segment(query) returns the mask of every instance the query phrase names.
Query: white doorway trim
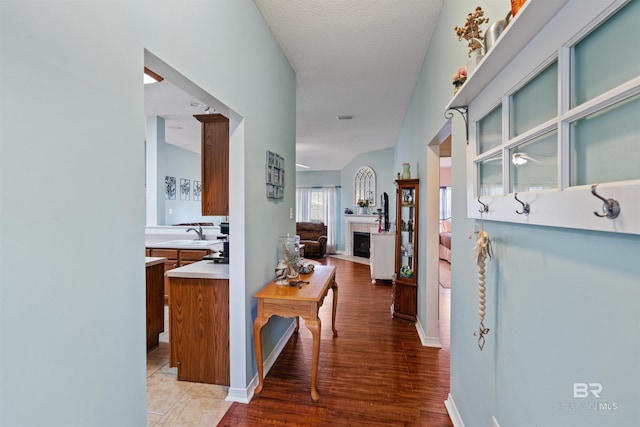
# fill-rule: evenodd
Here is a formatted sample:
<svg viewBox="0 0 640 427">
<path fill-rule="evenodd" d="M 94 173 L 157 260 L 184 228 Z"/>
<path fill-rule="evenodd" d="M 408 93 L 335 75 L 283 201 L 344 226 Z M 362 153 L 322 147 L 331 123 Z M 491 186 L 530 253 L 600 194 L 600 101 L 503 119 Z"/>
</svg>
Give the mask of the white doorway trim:
<svg viewBox="0 0 640 427">
<path fill-rule="evenodd" d="M 447 120 L 442 128 L 427 145 L 427 162 L 426 203 L 422 204 L 426 207 L 426 247 L 425 254 L 426 276 L 426 293 L 425 297 L 426 313 L 426 325 L 424 345 L 441 348 L 439 333 L 439 232 L 440 203 L 439 201 L 440 193 L 440 146 L 451 134 L 451 121 Z"/>
</svg>

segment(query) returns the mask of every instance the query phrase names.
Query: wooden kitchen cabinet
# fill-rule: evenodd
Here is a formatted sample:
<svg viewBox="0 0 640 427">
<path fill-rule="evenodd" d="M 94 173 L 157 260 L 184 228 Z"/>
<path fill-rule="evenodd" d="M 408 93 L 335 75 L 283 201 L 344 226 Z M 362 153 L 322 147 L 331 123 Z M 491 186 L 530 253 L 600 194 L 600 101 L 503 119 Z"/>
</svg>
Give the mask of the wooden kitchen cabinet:
<svg viewBox="0 0 640 427">
<path fill-rule="evenodd" d="M 159 264 L 146 265 L 146 334 L 147 352 L 159 345 L 159 334 L 164 331 L 164 269 L 161 259 Z"/>
<path fill-rule="evenodd" d="M 202 260 L 204 256 L 208 255 L 210 251 L 207 249 L 175 249 L 153 248 L 146 248 L 146 252 L 147 256 L 156 257 L 162 257 L 167 259 L 164 263 L 164 272 Z M 165 303 L 168 303 L 169 295 L 169 287 L 167 282 L 165 280 L 164 289 L 164 299 Z"/>
<path fill-rule="evenodd" d="M 396 180 L 396 204 L 397 208 L 396 223 L 395 262 L 395 277 L 393 283 L 393 294 L 392 312 L 394 317 L 415 321 L 417 314 L 417 287 L 418 231 L 419 179 L 407 179 L 405 180 Z"/>
<path fill-rule="evenodd" d="M 205 114 L 193 116 L 202 123 L 201 142 L 202 184 L 202 216 L 214 215 L 219 216 L 229 216 L 229 119 L 221 114 Z"/>
<path fill-rule="evenodd" d="M 169 277 L 171 299 L 169 307 L 170 341 L 170 366 L 178 368 L 177 380 L 230 386 L 229 316 L 229 279 L 219 279 Z"/>
<path fill-rule="evenodd" d="M 164 263 L 164 268 L 165 272 L 174 268 L 178 268 L 178 255 L 179 249 L 167 249 L 147 248 L 148 252 L 149 250 L 148 256 L 155 257 L 162 257 L 168 259 Z"/>
<path fill-rule="evenodd" d="M 211 251 L 202 249 L 202 250 L 181 249 L 179 252 L 179 266 L 183 266 L 196 262 L 200 261 Z"/>
</svg>

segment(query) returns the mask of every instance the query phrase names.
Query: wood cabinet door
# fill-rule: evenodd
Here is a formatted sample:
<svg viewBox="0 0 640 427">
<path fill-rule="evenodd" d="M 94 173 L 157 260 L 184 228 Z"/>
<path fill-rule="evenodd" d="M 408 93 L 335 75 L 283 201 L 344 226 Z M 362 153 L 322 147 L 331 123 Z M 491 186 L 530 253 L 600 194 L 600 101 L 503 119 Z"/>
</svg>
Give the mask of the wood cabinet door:
<svg viewBox="0 0 640 427">
<path fill-rule="evenodd" d="M 186 265 L 194 262 L 201 261 L 209 252 L 209 250 L 193 250 L 181 249 L 179 255 L 180 262 L 180 266 Z"/>
<path fill-rule="evenodd" d="M 159 342 L 159 334 L 164 331 L 164 267 L 161 263 L 146 268 L 146 325 L 147 351 L 158 346 Z"/>
<path fill-rule="evenodd" d="M 417 312 L 417 286 L 412 284 L 405 284 L 397 282 L 393 284 L 393 316 L 404 319 L 414 321 L 416 320 Z"/>
<path fill-rule="evenodd" d="M 220 114 L 206 114 L 204 115 L 194 115 L 196 119 L 202 123 L 201 159 L 202 165 L 202 214 L 206 216 L 213 215 L 226 217 L 229 213 L 229 119 Z"/>
<path fill-rule="evenodd" d="M 230 385 L 229 322 L 229 299 L 228 280 L 216 279 L 170 278 L 171 295 L 170 314 L 170 340 L 171 366 L 178 366 L 178 380 L 224 385 Z"/>
</svg>

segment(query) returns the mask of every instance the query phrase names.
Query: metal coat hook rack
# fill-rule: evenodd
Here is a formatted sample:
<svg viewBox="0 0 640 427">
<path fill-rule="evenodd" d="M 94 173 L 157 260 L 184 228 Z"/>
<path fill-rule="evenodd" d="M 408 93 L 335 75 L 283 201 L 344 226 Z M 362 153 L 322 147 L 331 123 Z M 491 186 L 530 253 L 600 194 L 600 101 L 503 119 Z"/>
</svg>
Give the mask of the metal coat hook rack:
<svg viewBox="0 0 640 427">
<path fill-rule="evenodd" d="M 445 111 L 444 115 L 446 119 L 450 119 L 454 116 L 451 110 L 457 111 L 461 115 L 465 122 L 466 138 L 466 142 L 468 146 L 469 142 L 469 136 L 468 113 L 468 106 L 460 106 L 456 107 L 451 107 Z"/>
<path fill-rule="evenodd" d="M 488 205 L 481 202 L 479 196 L 477 200 L 482 206 L 482 208 L 478 211 L 482 214 L 483 213 L 487 213 L 489 212 L 489 208 Z"/>
<path fill-rule="evenodd" d="M 516 210 L 516 213 L 522 215 L 522 214 L 527 215 L 529 215 L 530 211 L 530 207 L 529 203 L 524 202 L 517 198 L 518 193 L 515 193 L 514 196 L 515 200 L 519 202 L 522 206 L 522 211 L 520 211 Z"/>
<path fill-rule="evenodd" d="M 611 219 L 617 218 L 621 210 L 620 205 L 618 201 L 612 198 L 606 199 L 595 192 L 598 184 L 593 184 L 591 187 L 591 193 L 596 197 L 604 202 L 602 209 L 604 213 L 599 213 L 596 211 L 594 211 L 594 215 L 601 217 L 605 217 Z"/>
</svg>

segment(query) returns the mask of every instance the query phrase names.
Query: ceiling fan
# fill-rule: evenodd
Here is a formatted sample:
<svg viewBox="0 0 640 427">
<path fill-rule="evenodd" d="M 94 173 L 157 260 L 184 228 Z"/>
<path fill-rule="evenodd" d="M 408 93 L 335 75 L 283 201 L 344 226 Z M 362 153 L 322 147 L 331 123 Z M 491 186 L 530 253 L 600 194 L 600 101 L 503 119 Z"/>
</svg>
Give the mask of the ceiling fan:
<svg viewBox="0 0 640 427">
<path fill-rule="evenodd" d="M 517 167 L 525 164 L 529 161 L 531 161 L 537 163 L 541 163 L 540 161 L 534 158 L 526 153 L 522 152 L 514 152 L 511 156 L 511 160 L 513 164 Z"/>
<path fill-rule="evenodd" d="M 525 164 L 529 162 L 529 161 L 540 164 L 543 162 L 537 159 L 541 157 L 554 157 L 550 156 L 537 154 L 534 155 L 523 152 L 513 152 L 511 155 L 511 162 L 517 167 Z M 485 160 L 483 161 L 485 162 L 502 161 L 502 156 L 496 156 Z"/>
</svg>

